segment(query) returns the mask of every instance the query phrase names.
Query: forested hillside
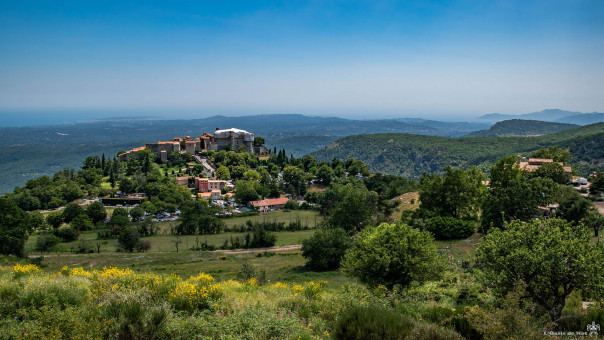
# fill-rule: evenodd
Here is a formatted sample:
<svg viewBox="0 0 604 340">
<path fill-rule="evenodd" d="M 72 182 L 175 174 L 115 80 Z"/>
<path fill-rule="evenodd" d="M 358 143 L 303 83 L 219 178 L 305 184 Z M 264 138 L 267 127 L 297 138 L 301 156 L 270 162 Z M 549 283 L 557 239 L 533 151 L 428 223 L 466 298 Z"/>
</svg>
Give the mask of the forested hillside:
<svg viewBox="0 0 604 340">
<path fill-rule="evenodd" d="M 559 123 L 531 120 L 513 119 L 495 123 L 490 129 L 477 131 L 471 133 L 465 136 L 468 137 L 499 137 L 522 136 L 534 136 L 550 134 L 578 127 L 578 125 L 572 124 Z"/>
<path fill-rule="evenodd" d="M 548 135 L 536 137 L 488 137 L 466 138 L 447 138 L 406 134 L 377 134 L 348 136 L 338 140 L 327 147 L 312 154 L 317 160 L 346 159 L 352 157 L 360 160 L 367 164 L 372 171 L 401 175 L 412 178 L 417 178 L 424 172 L 440 172 L 445 166 L 462 167 L 475 165 L 485 172 L 500 158 L 516 154 L 526 154 L 546 146 L 555 145 L 571 149 L 571 154 L 576 155 L 571 164 L 582 164 L 581 171 L 588 171 L 604 162 L 601 145 L 604 138 L 604 122 Z"/>
<path fill-rule="evenodd" d="M 3 175 L 0 179 L 0 194 L 13 190 L 15 186 L 21 186 L 28 180 L 44 175 L 51 175 L 62 169 L 78 166 L 82 159 L 91 154 L 113 156 L 121 149 L 127 150 L 144 144 L 186 135 L 197 136 L 205 132 L 213 132 L 217 127 L 224 128 L 235 127 L 249 131 L 265 139 L 267 147 L 272 148 L 276 146 L 297 157 L 303 156 L 328 145 L 340 137 L 363 133 L 409 133 L 445 136 L 461 136 L 473 131 L 486 128 L 487 124 L 449 123 L 417 119 L 406 122 L 393 119 L 359 120 L 344 119 L 335 117 L 312 117 L 300 115 L 259 115 L 255 116 L 235 117 L 217 116 L 199 119 L 184 120 L 120 119 L 94 122 L 39 126 L 0 128 L 0 170 Z"/>
</svg>

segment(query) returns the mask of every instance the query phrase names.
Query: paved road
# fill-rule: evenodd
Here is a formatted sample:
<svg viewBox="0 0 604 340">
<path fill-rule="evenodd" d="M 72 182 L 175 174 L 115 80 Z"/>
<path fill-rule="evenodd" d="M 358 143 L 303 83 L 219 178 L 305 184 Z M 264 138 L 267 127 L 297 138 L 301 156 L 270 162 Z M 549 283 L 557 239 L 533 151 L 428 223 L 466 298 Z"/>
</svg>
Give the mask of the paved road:
<svg viewBox="0 0 604 340">
<path fill-rule="evenodd" d="M 206 158 L 202 158 L 202 157 L 198 155 L 194 155 L 195 159 L 201 163 L 204 167 L 210 174 L 215 172 L 216 170 L 216 168 L 212 165 L 208 163 Z"/>
</svg>

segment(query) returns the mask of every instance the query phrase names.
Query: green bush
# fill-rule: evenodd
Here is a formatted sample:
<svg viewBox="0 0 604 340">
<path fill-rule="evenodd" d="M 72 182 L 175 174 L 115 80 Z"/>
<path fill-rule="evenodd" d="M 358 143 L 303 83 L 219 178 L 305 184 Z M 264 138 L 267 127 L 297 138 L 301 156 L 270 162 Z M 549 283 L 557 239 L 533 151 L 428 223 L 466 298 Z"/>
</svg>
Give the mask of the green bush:
<svg viewBox="0 0 604 340">
<path fill-rule="evenodd" d="M 49 281 L 34 280 L 27 285 L 20 293 L 19 300 L 19 306 L 26 308 L 39 308 L 47 306 L 54 306 L 63 309 L 69 306 L 81 306 L 84 302 L 88 300 L 88 296 L 89 290 L 86 284 L 80 281 L 73 280 Z"/>
<path fill-rule="evenodd" d="M 294 200 L 288 200 L 284 206 L 284 209 L 292 210 L 296 210 L 299 209 L 300 205 L 298 201 Z"/>
<path fill-rule="evenodd" d="M 60 238 L 54 235 L 50 234 L 45 234 L 47 235 L 39 235 L 36 241 L 35 250 L 38 251 L 47 251 L 51 249 L 60 242 Z"/>
<path fill-rule="evenodd" d="M 87 230 L 91 230 L 94 226 L 93 221 L 84 213 L 77 216 L 71 221 L 70 225 L 74 228 L 80 231 Z"/>
<path fill-rule="evenodd" d="M 338 269 L 341 261 L 347 249 L 351 247 L 352 241 L 350 237 L 346 231 L 340 228 L 323 227 L 316 231 L 313 235 L 302 242 L 302 255 L 306 260 L 306 266 L 310 269 L 318 271 Z"/>
<path fill-rule="evenodd" d="M 441 326 L 417 320 L 399 310 L 385 309 L 374 306 L 355 306 L 345 311 L 344 311 L 336 321 L 333 335 L 335 339 L 463 339 L 459 334 L 452 330 Z"/>
<path fill-rule="evenodd" d="M 55 235 L 60 238 L 63 242 L 69 242 L 77 240 L 80 234 L 78 230 L 77 230 L 71 226 L 63 226 L 53 231 L 54 235 Z"/>
<path fill-rule="evenodd" d="M 473 222 L 454 218 L 452 217 L 443 217 L 439 216 L 431 218 L 425 226 L 425 229 L 433 234 L 435 238 L 440 240 L 459 239 L 464 239 L 472 235 L 475 230 L 475 226 Z"/>
<path fill-rule="evenodd" d="M 154 339 L 166 337 L 165 330 L 167 320 L 170 314 L 169 308 L 166 304 L 152 305 L 150 297 L 144 292 L 117 292 L 110 295 L 107 295 L 100 305 L 99 313 L 104 320 L 108 321 L 109 327 L 107 338 L 118 339 Z"/>
<path fill-rule="evenodd" d="M 446 265 L 446 258 L 437 252 L 431 235 L 427 232 L 416 229 L 404 224 L 390 224 L 384 223 L 374 228 L 365 229 L 355 237 L 352 248 L 347 251 L 341 264 L 344 274 L 358 277 L 361 281 L 370 285 L 377 285 L 382 284 L 390 288 L 397 284 L 406 287 L 413 281 L 421 282 L 439 278 Z"/>
</svg>

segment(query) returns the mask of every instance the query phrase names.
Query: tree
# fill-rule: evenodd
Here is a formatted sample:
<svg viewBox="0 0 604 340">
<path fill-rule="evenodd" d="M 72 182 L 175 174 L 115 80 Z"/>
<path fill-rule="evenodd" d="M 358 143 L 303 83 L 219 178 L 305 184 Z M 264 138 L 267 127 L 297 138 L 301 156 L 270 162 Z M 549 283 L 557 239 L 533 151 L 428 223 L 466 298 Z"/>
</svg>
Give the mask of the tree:
<svg viewBox="0 0 604 340">
<path fill-rule="evenodd" d="M 129 227 L 124 227 L 120 232 L 118 239 L 118 243 L 122 249 L 126 251 L 131 252 L 139 245 L 140 241 L 140 236 L 138 232 L 135 228 Z"/>
<path fill-rule="evenodd" d="M 332 270 L 339 268 L 342 259 L 346 251 L 352 244 L 352 240 L 346 231 L 340 228 L 335 228 L 326 226 L 319 229 L 310 237 L 302 241 L 302 255 L 306 260 L 306 265 L 309 269 L 317 271 Z"/>
<path fill-rule="evenodd" d="M 552 179 L 553 181 L 559 184 L 566 184 L 570 178 L 564 173 L 564 167 L 558 163 L 547 163 L 542 165 L 538 168 L 532 173 L 533 177 L 537 177 L 548 178 Z"/>
<path fill-rule="evenodd" d="M 216 171 L 216 176 L 218 179 L 227 180 L 231 178 L 231 175 L 229 169 L 225 166 L 220 166 Z"/>
<path fill-rule="evenodd" d="M 37 239 L 36 240 L 35 250 L 38 251 L 42 252 L 50 250 L 60 242 L 60 240 L 57 236 L 50 234 L 46 234 L 48 235 L 39 235 Z"/>
<path fill-rule="evenodd" d="M 341 228 L 347 231 L 359 230 L 365 226 L 370 220 L 377 203 L 377 194 L 374 192 L 370 192 L 363 186 L 355 186 L 350 183 L 340 187 L 337 191 L 337 201 L 329 216 L 328 223 L 333 226 Z"/>
<path fill-rule="evenodd" d="M 557 210 L 557 215 L 568 221 L 576 224 L 589 215 L 590 211 L 594 209 L 593 203 L 590 201 L 584 198 L 573 188 L 569 186 L 563 186 L 560 191 L 558 200 L 559 206 Z"/>
<path fill-rule="evenodd" d="M 604 226 L 604 216 L 602 216 L 598 210 L 594 208 L 590 209 L 588 213 L 581 221 L 586 227 L 593 229 L 594 233 L 594 237 L 599 237 L 599 232 Z"/>
<path fill-rule="evenodd" d="M 95 224 L 101 222 L 105 220 L 107 216 L 107 213 L 105 208 L 103 204 L 97 201 L 95 201 L 87 206 L 86 209 L 86 213 L 92 221 Z"/>
<path fill-rule="evenodd" d="M 335 175 L 333 170 L 330 165 L 326 163 L 327 164 L 322 164 L 318 169 L 317 173 L 316 174 L 317 178 L 324 184 L 328 185 L 332 182 L 331 181 Z"/>
<path fill-rule="evenodd" d="M 245 205 L 251 201 L 259 200 L 259 196 L 260 197 L 255 188 L 255 182 L 251 181 L 242 180 L 238 180 L 236 183 L 235 198 L 239 203 Z"/>
<path fill-rule="evenodd" d="M 523 220 L 528 220 L 537 214 L 540 193 L 536 192 L 529 184 L 526 178 L 525 173 L 516 162 L 515 157 L 507 157 L 499 161 L 491 168 L 490 189 L 482 208 L 483 212 L 481 220 L 481 231 L 486 231 L 493 227 L 499 228 L 503 227 L 504 222 L 518 219 Z"/>
<path fill-rule="evenodd" d="M 127 210 L 123 208 L 116 208 L 113 212 L 111 217 L 110 220 L 110 224 L 113 225 L 120 227 L 125 227 L 129 225 L 130 221 Z"/>
<path fill-rule="evenodd" d="M 144 209 L 140 206 L 138 206 L 130 210 L 130 215 L 133 221 L 138 221 L 143 217 L 145 213 Z"/>
<path fill-rule="evenodd" d="M 485 196 L 486 188 L 482 183 L 486 178 L 482 172 L 475 167 L 467 170 L 468 171 L 447 166 L 442 177 L 434 174 L 423 174 L 420 180 L 420 209 L 434 212 L 440 216 L 447 216 L 455 218 L 472 218 L 476 216 Z"/>
<path fill-rule="evenodd" d="M 84 195 L 79 185 L 74 182 L 69 182 L 69 183 L 62 187 L 61 190 L 61 194 L 64 200 L 68 202 L 84 197 Z"/>
<path fill-rule="evenodd" d="M 63 221 L 66 223 L 70 223 L 73 219 L 82 214 L 85 214 L 85 210 L 79 205 L 75 203 L 68 203 L 65 207 L 62 213 Z"/>
<path fill-rule="evenodd" d="M 238 165 L 236 166 L 232 166 L 230 172 L 231 178 L 234 179 L 242 179 L 246 171 L 246 167 L 242 165 Z"/>
<path fill-rule="evenodd" d="M 295 166 L 286 166 L 283 170 L 283 179 L 286 184 L 286 188 L 289 193 L 293 195 L 303 196 L 306 191 L 306 176 L 303 170 Z"/>
<path fill-rule="evenodd" d="M 94 225 L 91 219 L 87 215 L 83 213 L 74 218 L 71 222 L 70 225 L 74 228 L 79 231 L 87 230 L 91 230 L 94 226 Z"/>
<path fill-rule="evenodd" d="M 259 181 L 261 178 L 260 174 L 257 171 L 253 170 L 247 170 L 249 171 L 245 171 L 243 175 L 243 178 L 248 181 Z"/>
<path fill-rule="evenodd" d="M 56 229 L 60 227 L 63 222 L 63 218 L 62 213 L 63 212 L 57 211 L 49 213 L 46 217 L 46 223 L 50 226 Z"/>
<path fill-rule="evenodd" d="M 40 212 L 41 211 L 34 211 L 28 212 L 32 228 L 36 229 L 39 228 L 44 227 L 45 222 L 45 218 L 44 217 Z M 30 232 L 32 231 L 34 230 L 30 230 Z"/>
<path fill-rule="evenodd" d="M 30 219 L 28 214 L 20 208 L 13 202 L 9 199 L 5 197 L 0 197 L 0 254 L 3 254 L 7 255 L 12 254 L 20 257 L 24 256 L 24 249 L 25 243 L 28 237 L 28 231 L 32 228 Z"/>
<path fill-rule="evenodd" d="M 487 284 L 501 297 L 514 290 L 516 286 L 522 282 L 526 287 L 527 296 L 546 309 L 554 323 L 560 320 L 567 296 L 575 290 L 581 290 L 585 297 L 601 299 L 603 295 L 604 267 L 604 253 L 602 248 L 590 242 L 589 230 L 583 226 L 573 228 L 568 222 L 557 219 L 542 220 L 528 222 L 514 221 L 507 224 L 504 231 L 494 229 L 486 235 L 476 249 L 476 263 L 482 270 Z"/>
<path fill-rule="evenodd" d="M 253 224 L 253 234 L 252 239 L 249 245 L 250 248 L 271 247 L 275 245 L 277 237 L 275 233 L 270 232 L 266 230 L 262 224 Z"/>
<path fill-rule="evenodd" d="M 571 157 L 570 151 L 561 149 L 556 146 L 549 146 L 551 147 L 541 149 L 534 152 L 532 155 L 533 158 L 539 158 L 552 159 L 556 162 L 568 162 Z"/>
<path fill-rule="evenodd" d="M 432 236 L 427 232 L 421 231 L 405 224 L 390 224 L 384 223 L 374 228 L 365 229 L 355 237 L 352 248 L 347 251 L 342 262 L 342 270 L 347 275 L 358 277 L 363 282 L 370 285 L 376 285 L 383 284 L 390 289 L 395 285 L 407 286 L 413 281 L 421 282 L 438 278 L 446 265 L 446 258 L 436 252 Z"/>
<path fill-rule="evenodd" d="M 265 142 L 264 138 L 260 137 L 255 137 L 254 140 L 254 146 L 261 146 L 265 144 Z"/>
<path fill-rule="evenodd" d="M 597 176 L 592 182 L 590 188 L 590 192 L 592 195 L 596 195 L 601 193 L 604 192 L 604 172 L 600 172 Z"/>
<path fill-rule="evenodd" d="M 109 182 L 111 186 L 112 189 L 115 188 L 116 184 L 116 178 L 115 163 L 112 163 L 109 170 Z"/>
<path fill-rule="evenodd" d="M 120 191 L 124 192 L 122 193 L 128 194 L 134 192 L 136 189 L 136 185 L 131 179 L 127 178 L 123 178 L 120 182 L 119 187 Z"/>
<path fill-rule="evenodd" d="M 221 209 L 216 206 L 209 203 L 205 200 L 198 200 L 194 202 L 188 202 L 181 208 L 180 223 L 175 227 L 178 234 L 188 235 L 197 233 L 202 234 L 207 234 L 218 233 L 224 228 L 224 222 L 214 215 Z"/>
</svg>

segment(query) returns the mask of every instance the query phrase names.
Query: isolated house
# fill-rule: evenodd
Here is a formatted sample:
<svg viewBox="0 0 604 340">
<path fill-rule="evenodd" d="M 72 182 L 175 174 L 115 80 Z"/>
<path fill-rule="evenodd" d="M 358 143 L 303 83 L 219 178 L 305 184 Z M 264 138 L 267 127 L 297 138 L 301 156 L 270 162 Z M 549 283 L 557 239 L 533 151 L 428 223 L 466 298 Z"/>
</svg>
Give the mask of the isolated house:
<svg viewBox="0 0 604 340">
<path fill-rule="evenodd" d="M 521 169 L 530 172 L 536 171 L 540 167 L 545 164 L 549 164 L 554 163 L 553 159 L 528 158 L 528 162 L 524 161 L 521 161 L 520 157 L 518 157 L 517 162 Z M 569 166 L 564 166 L 563 162 L 558 162 L 563 168 L 565 174 L 571 174 L 573 169 Z"/>
<path fill-rule="evenodd" d="M 285 205 L 288 201 L 289 199 L 285 197 L 283 198 L 277 198 L 254 201 L 249 202 L 249 205 L 253 207 L 258 209 L 259 211 L 264 212 L 273 210 L 278 209 L 283 209 Z"/>
</svg>

